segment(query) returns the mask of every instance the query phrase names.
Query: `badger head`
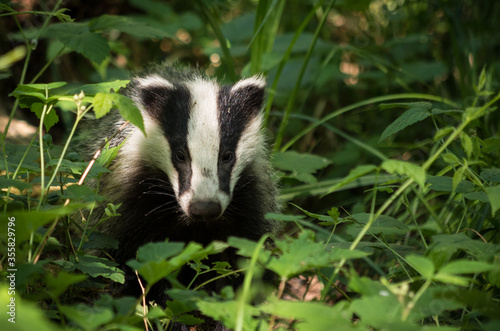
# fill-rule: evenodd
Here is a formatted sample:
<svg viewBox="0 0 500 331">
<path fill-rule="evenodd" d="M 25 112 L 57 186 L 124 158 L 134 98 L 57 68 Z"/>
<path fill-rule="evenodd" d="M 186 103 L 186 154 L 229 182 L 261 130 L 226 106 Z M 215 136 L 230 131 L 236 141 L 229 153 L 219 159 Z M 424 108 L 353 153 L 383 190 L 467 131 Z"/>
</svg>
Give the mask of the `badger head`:
<svg viewBox="0 0 500 331">
<path fill-rule="evenodd" d="M 264 98 L 265 81 L 261 78 L 256 76 L 242 80 L 231 86 L 221 86 L 213 81 L 195 75 L 186 79 L 171 79 L 167 76 L 159 75 L 150 75 L 145 77 L 134 79 L 130 95 L 141 111 L 145 122 L 146 136 L 137 131 L 129 139 L 125 147 L 133 150 L 131 153 L 140 157 L 132 162 L 144 162 L 167 174 L 180 209 L 189 221 L 209 221 L 218 219 L 223 215 L 230 203 L 241 173 L 258 158 L 263 157 L 264 141 L 261 131 L 262 117 L 261 110 Z"/>
</svg>

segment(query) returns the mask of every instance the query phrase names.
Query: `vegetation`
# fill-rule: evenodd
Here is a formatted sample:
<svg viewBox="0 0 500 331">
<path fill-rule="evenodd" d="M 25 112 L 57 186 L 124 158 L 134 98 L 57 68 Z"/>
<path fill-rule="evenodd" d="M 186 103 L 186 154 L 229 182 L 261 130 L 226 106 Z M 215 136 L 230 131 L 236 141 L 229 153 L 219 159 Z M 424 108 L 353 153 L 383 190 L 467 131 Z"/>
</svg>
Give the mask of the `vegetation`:
<svg viewBox="0 0 500 331">
<path fill-rule="evenodd" d="M 197 326 L 207 315 L 235 330 L 433 330 L 500 330 L 500 118 L 497 106 L 500 99 L 497 20 L 500 14 L 500 2 L 467 0 L 253 1 L 184 1 L 164 2 L 151 0 L 103 1 L 97 5 L 69 0 L 65 9 L 60 0 L 41 2 L 32 8 L 0 3 L 1 36 L 0 72 L 1 108 L 10 108 L 9 119 L 2 134 L 1 185 L 1 306 L 8 308 L 0 320 L 2 330 L 102 329 L 134 330 L 154 327 L 169 329 L 169 320 Z M 124 117 L 139 127 L 143 124 L 132 102 L 118 93 L 127 83 L 131 73 L 147 63 L 166 60 L 201 67 L 207 74 L 229 82 L 248 75 L 263 73 L 269 81 L 265 117 L 285 208 L 282 214 L 267 215 L 285 223 L 285 233 L 276 240 L 273 252 L 263 250 L 264 237 L 258 243 L 236 238 L 203 247 L 195 243 L 155 242 L 142 247 L 131 265 L 148 284 L 144 290 L 165 276 L 175 285 L 168 293 L 172 299 L 165 309 L 132 297 L 114 298 L 102 290 L 106 282 L 124 283 L 124 274 L 113 261 L 88 255 L 88 249 L 111 249 L 116 243 L 99 235 L 98 229 L 83 229 L 86 235 L 76 239 L 71 231 L 73 214 L 105 199 L 84 184 L 88 179 L 101 176 L 117 149 L 105 149 L 91 169 L 69 146 L 82 118 L 93 114 L 98 118 L 116 106 Z M 240 290 L 227 289 L 210 296 L 200 288 L 184 288 L 175 282 L 176 271 L 187 263 L 200 275 L 214 269 L 224 278 L 239 273 L 245 280 Z M 231 246 L 244 258 L 238 271 L 229 270 L 225 264 L 204 265 L 204 257 Z M 13 142 L 7 132 L 15 126 L 11 120 L 22 117 L 36 124 L 36 133 L 21 144 Z M 264 269 L 274 273 L 278 281 L 274 288 L 261 282 Z M 108 204 L 106 219 L 121 212 L 119 206 Z M 92 291 L 97 298 L 93 303 L 84 295 Z"/>
</svg>

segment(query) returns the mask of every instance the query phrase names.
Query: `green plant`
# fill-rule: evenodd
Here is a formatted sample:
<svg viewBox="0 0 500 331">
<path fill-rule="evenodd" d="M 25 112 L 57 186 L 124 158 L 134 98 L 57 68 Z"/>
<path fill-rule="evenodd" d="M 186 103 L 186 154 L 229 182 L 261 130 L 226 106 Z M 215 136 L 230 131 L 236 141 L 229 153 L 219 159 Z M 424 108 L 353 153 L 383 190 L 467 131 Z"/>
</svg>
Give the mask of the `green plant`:
<svg viewBox="0 0 500 331">
<path fill-rule="evenodd" d="M 25 30 L 14 7 L 2 4 L 0 18 L 11 22 L 19 31 L 8 36 L 23 43 L 0 57 L 4 82 L 17 61 L 24 58 L 15 86 L 4 94 L 15 98 L 2 139 L 2 206 L 6 225 L 0 231 L 2 258 L 0 301 L 6 306 L 14 297 L 19 310 L 15 324 L 20 329 L 36 328 L 135 329 L 147 327 L 172 328 L 171 320 L 197 326 L 208 316 L 235 330 L 297 330 L 366 329 L 385 330 L 474 329 L 495 330 L 499 328 L 500 248 L 500 161 L 498 60 L 493 56 L 500 43 L 493 33 L 500 5 L 466 1 L 389 1 L 382 0 L 311 2 L 262 0 L 257 3 L 193 1 L 188 4 L 132 0 L 128 3 L 143 15 L 102 15 L 75 23 L 58 1 L 51 10 L 25 12 L 45 18 L 35 31 Z M 142 120 L 130 100 L 117 93 L 128 82 L 124 73 L 139 65 L 132 55 L 150 59 L 164 57 L 166 51 L 181 62 L 203 62 L 209 75 L 232 81 L 241 75 L 264 73 L 268 76 L 269 96 L 265 109 L 266 127 L 274 141 L 273 162 L 282 184 L 281 198 L 288 203 L 283 213 L 267 215 L 285 224 L 286 233 L 275 239 L 272 251 L 263 249 L 266 236 L 256 243 L 232 236 L 227 243 L 215 242 L 205 247 L 195 243 L 154 242 L 139 249 L 137 259 L 128 263 L 146 282 L 144 293 L 165 276 L 173 285 L 165 308 L 130 297 L 114 298 L 101 292 L 107 284 L 124 283 L 124 273 L 110 260 L 86 254 L 86 250 L 114 248 L 117 242 L 100 234 L 97 227 L 79 229 L 85 234 L 77 239 L 70 230 L 73 214 L 104 200 L 84 182 L 104 172 L 118 149 L 103 146 L 102 154 L 91 167 L 70 150 L 71 141 L 83 116 L 101 117 L 116 106 L 124 118 L 141 128 Z M 187 263 L 199 277 L 213 271 L 218 275 L 210 281 L 239 274 L 244 280 L 241 289 L 224 288 L 219 294 L 207 294 L 201 288 L 184 287 L 175 280 L 178 270 Z M 20 108 L 29 108 L 38 118 L 37 132 L 25 146 L 13 145 L 6 137 L 12 122 Z M 224 261 L 205 266 L 206 257 L 230 247 L 243 257 L 238 270 L 231 270 Z M 70 79 L 52 79 L 47 70 L 65 78 L 57 60 L 67 58 L 77 62 L 73 73 L 88 84 L 69 84 Z M 61 122 L 68 126 L 63 141 L 55 142 L 51 135 Z M 47 44 L 47 59 L 34 56 L 38 42 Z M 109 204 L 103 221 L 121 212 L 119 206 Z M 15 296 L 10 293 L 10 268 L 16 268 Z M 262 281 L 268 273 L 275 276 L 276 284 Z M 289 290 L 296 279 L 303 283 L 297 291 Z M 0 326 L 11 327 L 9 320 L 1 319 Z M 29 68 L 39 58 L 38 72 Z M 43 77 L 52 83 L 38 83 Z"/>
</svg>

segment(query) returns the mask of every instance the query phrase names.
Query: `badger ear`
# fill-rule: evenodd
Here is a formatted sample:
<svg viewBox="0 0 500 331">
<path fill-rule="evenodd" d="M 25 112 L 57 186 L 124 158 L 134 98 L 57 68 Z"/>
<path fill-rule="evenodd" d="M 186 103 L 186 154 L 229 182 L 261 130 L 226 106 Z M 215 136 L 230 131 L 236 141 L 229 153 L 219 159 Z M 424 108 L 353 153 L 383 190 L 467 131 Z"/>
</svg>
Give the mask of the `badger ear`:
<svg viewBox="0 0 500 331">
<path fill-rule="evenodd" d="M 158 75 L 152 75 L 133 79 L 129 89 L 129 95 L 143 113 L 145 112 L 154 118 L 158 118 L 162 111 L 164 105 L 170 97 L 174 90 L 174 85 L 166 79 Z"/>
<path fill-rule="evenodd" d="M 233 100 L 242 103 L 243 108 L 253 113 L 257 113 L 260 112 L 263 106 L 265 95 L 265 88 L 266 84 L 265 79 L 261 76 L 253 76 L 249 78 L 243 79 L 234 84 L 231 89 L 231 95 Z"/>
</svg>

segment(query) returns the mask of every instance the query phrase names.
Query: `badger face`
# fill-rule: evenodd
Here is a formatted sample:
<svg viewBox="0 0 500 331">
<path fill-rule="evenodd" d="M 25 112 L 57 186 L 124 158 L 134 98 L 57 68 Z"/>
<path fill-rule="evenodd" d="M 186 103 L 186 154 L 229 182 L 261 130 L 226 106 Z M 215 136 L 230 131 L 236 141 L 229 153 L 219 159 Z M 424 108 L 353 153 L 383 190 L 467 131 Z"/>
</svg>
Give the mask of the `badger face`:
<svg viewBox="0 0 500 331">
<path fill-rule="evenodd" d="M 145 120 L 146 136 L 136 131 L 128 142 L 128 147 L 141 157 L 134 162 L 144 162 L 166 173 L 183 214 L 191 221 L 209 221 L 219 219 L 230 204 L 235 187 L 243 170 L 259 157 L 264 147 L 264 140 L 260 129 L 262 120 L 261 110 L 264 98 L 265 81 L 258 76 L 242 80 L 231 86 L 221 86 L 210 80 L 195 76 L 188 80 L 176 81 L 156 75 L 136 79 L 133 83 L 132 97 L 141 111 Z"/>
</svg>

